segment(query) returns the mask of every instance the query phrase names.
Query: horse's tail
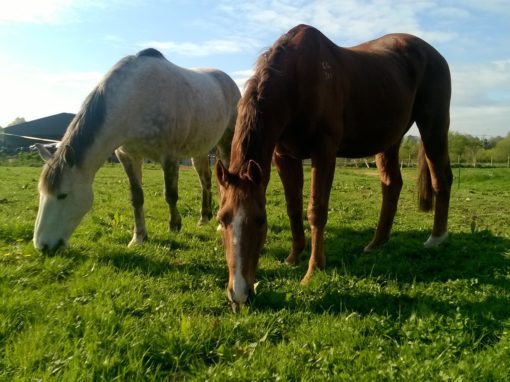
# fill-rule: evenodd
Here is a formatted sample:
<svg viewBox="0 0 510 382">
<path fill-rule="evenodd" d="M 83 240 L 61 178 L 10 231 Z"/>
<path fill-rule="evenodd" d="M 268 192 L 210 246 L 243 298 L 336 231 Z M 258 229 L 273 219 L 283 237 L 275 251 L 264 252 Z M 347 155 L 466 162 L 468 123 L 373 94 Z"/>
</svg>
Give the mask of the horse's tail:
<svg viewBox="0 0 510 382">
<path fill-rule="evenodd" d="M 420 145 L 418 157 L 418 166 L 419 170 L 418 179 L 418 189 L 419 209 L 426 212 L 432 210 L 434 199 L 434 194 L 432 188 L 432 183 L 430 170 L 425 156 L 425 152 L 423 142 L 421 142 Z"/>
</svg>

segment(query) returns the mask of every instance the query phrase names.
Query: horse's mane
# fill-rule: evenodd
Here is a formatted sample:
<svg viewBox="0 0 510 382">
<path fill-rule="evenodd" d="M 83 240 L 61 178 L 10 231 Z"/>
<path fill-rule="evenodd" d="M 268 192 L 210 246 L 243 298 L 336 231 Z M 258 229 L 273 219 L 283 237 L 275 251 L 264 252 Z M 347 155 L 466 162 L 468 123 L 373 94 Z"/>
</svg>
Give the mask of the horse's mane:
<svg viewBox="0 0 510 382">
<path fill-rule="evenodd" d="M 127 56 L 118 62 L 88 96 L 85 100 L 80 110 L 73 119 L 69 125 L 59 146 L 53 157 L 47 162 L 43 169 L 40 180 L 40 186 L 44 189 L 46 193 L 53 193 L 60 185 L 63 171 L 65 167 L 82 166 L 84 161 L 86 152 L 91 146 L 102 127 L 105 120 L 106 112 L 107 84 L 114 78 L 119 76 L 119 73 L 123 72 L 127 66 L 139 57 L 165 58 L 159 51 L 151 48 L 140 51 L 136 56 Z"/>
<path fill-rule="evenodd" d="M 234 172 L 238 172 L 242 169 L 236 167 L 244 164 L 250 159 L 255 159 L 260 160 L 261 144 L 261 130 L 262 126 L 259 122 L 263 111 L 265 101 L 272 102 L 268 98 L 269 94 L 268 81 L 276 76 L 281 76 L 282 70 L 281 66 L 282 62 L 282 56 L 286 51 L 289 40 L 293 38 L 297 32 L 297 28 L 295 28 L 283 35 L 268 49 L 257 59 L 255 66 L 254 73 L 246 83 L 244 89 L 244 93 L 238 104 L 238 115 L 235 132 L 232 144 L 232 151 L 233 155 L 231 163 L 234 163 Z"/>
<path fill-rule="evenodd" d="M 49 192 L 54 191 L 60 184 L 63 169 L 67 166 L 82 166 L 86 150 L 90 147 L 94 140 L 94 138 L 104 121 L 106 108 L 105 107 L 105 94 L 104 87 L 100 83 L 89 95 L 84 102 L 80 110 L 73 119 L 68 127 L 59 147 L 52 158 L 47 162 L 43 169 L 41 176 L 41 185 Z"/>
<path fill-rule="evenodd" d="M 164 58 L 163 54 L 157 50 L 153 48 L 147 48 L 137 53 L 136 57 L 145 57 Z"/>
</svg>

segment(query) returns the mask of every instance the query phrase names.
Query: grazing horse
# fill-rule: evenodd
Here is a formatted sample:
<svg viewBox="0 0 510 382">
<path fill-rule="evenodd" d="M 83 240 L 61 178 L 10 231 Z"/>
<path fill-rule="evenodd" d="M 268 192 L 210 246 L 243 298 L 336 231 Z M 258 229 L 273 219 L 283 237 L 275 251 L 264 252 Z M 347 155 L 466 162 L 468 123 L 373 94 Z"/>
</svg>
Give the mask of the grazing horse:
<svg viewBox="0 0 510 382">
<path fill-rule="evenodd" d="M 437 247 L 447 236 L 447 219 L 452 178 L 447 147 L 451 82 L 447 62 L 434 48 L 419 38 L 405 34 L 392 34 L 349 48 L 340 48 L 312 26 L 298 25 L 282 36 L 258 59 L 253 76 L 248 81 L 239 105 L 229 167 L 217 161 L 216 170 L 221 192 L 221 200 L 218 215 L 229 269 L 228 296 L 234 304 L 244 303 L 253 291 L 255 272 L 267 231 L 265 194 L 273 159 L 283 184 L 292 234 L 292 249 L 285 262 L 296 265 L 305 246 L 303 223 L 303 174 L 302 159 L 311 158 L 311 191 L 307 214 L 311 230 L 311 253 L 308 270 L 301 283 L 308 282 L 316 269 L 325 267 L 324 230 L 327 219 L 329 198 L 335 169 L 336 157 L 356 158 L 375 155 L 382 186 L 382 207 L 375 235 L 364 250 L 369 251 L 388 239 L 402 186 L 398 155 L 401 139 L 415 121 L 422 137 L 419 191 L 420 208 L 431 211 L 435 197 L 435 216 L 431 235 L 424 245 Z"/>
<path fill-rule="evenodd" d="M 42 150 L 41 154 L 47 161 L 42 171 L 39 183 L 40 201 L 33 241 L 36 248 L 53 250 L 65 244 L 85 214 L 91 207 L 93 198 L 92 185 L 96 172 L 114 149 L 128 176 L 135 219 L 134 232 L 130 245 L 143 242 L 147 237 L 144 219 L 142 181 L 142 164 L 144 157 L 161 163 L 164 173 L 165 197 L 170 209 L 170 230 L 180 230 L 181 218 L 176 206 L 178 195 L 178 160 L 193 157 L 193 164 L 200 178 L 202 189 L 202 203 L 200 223 L 205 223 L 212 217 L 211 204 L 211 174 L 208 157 L 209 151 L 217 145 L 219 155 L 228 161 L 237 112 L 236 108 L 240 95 L 239 89 L 232 79 L 223 72 L 213 69 L 184 69 L 169 62 L 156 49 L 146 49 L 133 56 L 125 57 L 110 70 L 86 99 L 81 109 L 70 124 L 59 147 L 54 155 Z"/>
</svg>

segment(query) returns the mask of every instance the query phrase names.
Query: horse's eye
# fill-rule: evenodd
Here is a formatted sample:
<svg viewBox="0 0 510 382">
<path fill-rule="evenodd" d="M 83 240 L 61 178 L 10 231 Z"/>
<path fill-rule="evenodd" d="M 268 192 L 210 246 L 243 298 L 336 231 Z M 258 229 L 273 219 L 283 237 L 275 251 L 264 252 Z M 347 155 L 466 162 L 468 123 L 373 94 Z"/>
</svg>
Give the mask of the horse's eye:
<svg viewBox="0 0 510 382">
<path fill-rule="evenodd" d="M 62 194 L 58 194 L 57 197 L 58 200 L 63 200 L 69 195 L 65 193 L 60 193 Z"/>
<path fill-rule="evenodd" d="M 222 228 L 226 229 L 228 225 L 230 225 L 232 218 L 230 214 L 226 213 L 224 214 L 222 214 L 218 215 L 217 219 L 220 224 L 222 227 Z"/>
</svg>

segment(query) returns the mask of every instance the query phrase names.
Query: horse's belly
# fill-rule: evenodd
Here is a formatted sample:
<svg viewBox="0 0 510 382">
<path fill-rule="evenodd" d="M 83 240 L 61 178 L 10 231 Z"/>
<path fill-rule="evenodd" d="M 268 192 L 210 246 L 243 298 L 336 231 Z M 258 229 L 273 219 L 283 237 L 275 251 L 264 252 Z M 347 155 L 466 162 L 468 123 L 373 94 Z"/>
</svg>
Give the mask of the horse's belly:
<svg viewBox="0 0 510 382">
<path fill-rule="evenodd" d="M 182 140 L 178 146 L 178 150 L 182 158 L 183 157 L 193 157 L 193 156 L 207 153 L 216 145 L 221 138 L 227 126 L 227 122 L 223 121 L 220 122 L 216 121 L 211 121 L 202 125 L 192 126 L 190 127 L 190 131 L 186 138 Z"/>
<path fill-rule="evenodd" d="M 404 124 L 400 127 L 396 127 L 391 129 L 378 128 L 362 129 L 355 131 L 345 133 L 342 138 L 338 147 L 337 154 L 338 157 L 354 158 L 360 158 L 374 155 L 385 151 L 399 142 L 408 129 Z"/>
</svg>

